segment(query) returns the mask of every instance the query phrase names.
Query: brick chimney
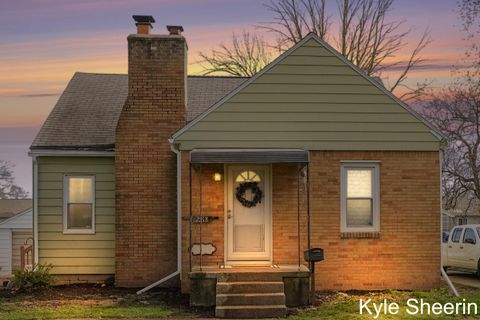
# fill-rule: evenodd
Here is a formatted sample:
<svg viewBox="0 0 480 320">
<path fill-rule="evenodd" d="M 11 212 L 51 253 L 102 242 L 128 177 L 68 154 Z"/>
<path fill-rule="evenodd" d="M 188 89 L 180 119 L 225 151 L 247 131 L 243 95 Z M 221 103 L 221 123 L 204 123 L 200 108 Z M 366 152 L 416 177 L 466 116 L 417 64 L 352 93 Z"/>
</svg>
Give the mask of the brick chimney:
<svg viewBox="0 0 480 320">
<path fill-rule="evenodd" d="M 176 179 L 176 158 L 170 147 L 168 140 L 174 132 L 186 124 L 186 69 L 187 49 L 186 40 L 181 34 L 182 27 L 176 27 L 176 31 L 166 35 L 149 34 L 154 19 L 150 16 L 134 16 L 137 28 L 137 34 L 128 35 L 128 96 L 117 125 L 115 149 L 116 184 L 116 285 L 123 287 L 140 287 L 148 285 L 175 271 L 177 262 Z"/>
</svg>

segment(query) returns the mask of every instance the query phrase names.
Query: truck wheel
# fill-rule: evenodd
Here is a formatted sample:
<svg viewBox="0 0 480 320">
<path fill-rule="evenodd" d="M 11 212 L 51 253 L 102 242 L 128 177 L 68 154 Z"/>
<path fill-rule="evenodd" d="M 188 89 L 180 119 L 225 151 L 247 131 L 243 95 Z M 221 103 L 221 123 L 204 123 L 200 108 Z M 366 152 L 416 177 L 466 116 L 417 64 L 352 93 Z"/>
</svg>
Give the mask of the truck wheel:
<svg viewBox="0 0 480 320">
<path fill-rule="evenodd" d="M 477 270 L 476 275 L 479 279 L 480 277 L 480 259 L 477 264 Z"/>
</svg>

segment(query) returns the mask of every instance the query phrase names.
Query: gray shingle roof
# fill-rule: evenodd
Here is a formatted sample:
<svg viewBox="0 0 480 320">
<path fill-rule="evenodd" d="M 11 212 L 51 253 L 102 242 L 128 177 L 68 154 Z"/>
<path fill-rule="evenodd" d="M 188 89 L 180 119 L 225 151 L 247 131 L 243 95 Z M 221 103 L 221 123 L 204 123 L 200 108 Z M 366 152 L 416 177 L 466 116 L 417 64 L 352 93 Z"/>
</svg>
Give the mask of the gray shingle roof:
<svg viewBox="0 0 480 320">
<path fill-rule="evenodd" d="M 0 222 L 5 220 L 15 215 L 28 209 L 32 208 L 32 199 L 0 199 Z"/>
<path fill-rule="evenodd" d="M 96 150 L 106 150 L 114 148 L 115 138 L 115 128 L 127 95 L 128 87 L 128 80 L 127 75 L 119 74 L 109 74 L 75 73 L 31 145 L 31 149 L 73 149 Z M 231 77 L 189 76 L 187 82 L 188 101 L 187 106 L 187 120 L 190 121 L 200 114 L 241 84 L 247 78 Z"/>
</svg>

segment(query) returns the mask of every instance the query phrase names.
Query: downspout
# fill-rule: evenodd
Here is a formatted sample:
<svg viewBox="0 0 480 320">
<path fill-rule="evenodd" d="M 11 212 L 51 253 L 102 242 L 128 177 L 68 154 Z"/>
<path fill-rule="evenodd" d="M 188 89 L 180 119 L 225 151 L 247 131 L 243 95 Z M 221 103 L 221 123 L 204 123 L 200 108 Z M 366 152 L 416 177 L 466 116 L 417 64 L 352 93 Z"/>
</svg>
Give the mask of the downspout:
<svg viewBox="0 0 480 320">
<path fill-rule="evenodd" d="M 137 292 L 138 295 L 142 294 L 159 285 L 181 274 L 182 258 L 181 260 L 182 248 L 182 212 L 181 207 L 182 203 L 181 184 L 181 168 L 182 164 L 181 157 L 181 153 L 176 147 L 173 142 L 173 139 L 169 139 L 170 147 L 172 151 L 176 154 L 177 160 L 177 218 L 177 269 L 172 273 L 157 281 L 138 291 Z"/>
<path fill-rule="evenodd" d="M 32 191 L 33 203 L 33 226 L 34 248 L 34 266 L 38 264 L 39 259 L 38 254 L 39 250 L 38 245 L 39 240 L 38 239 L 38 165 L 37 156 L 31 154 L 32 158 L 32 163 L 33 171 L 32 169 L 33 181 Z"/>
<path fill-rule="evenodd" d="M 455 287 L 451 281 L 448 275 L 445 271 L 443 267 L 443 252 L 444 254 L 443 245 L 443 237 L 442 233 L 443 233 L 442 227 L 443 229 L 442 218 L 443 220 L 442 214 L 443 210 L 442 191 L 442 172 L 443 152 L 444 151 L 440 150 L 439 155 L 440 178 L 440 220 L 441 224 L 440 233 L 440 243 L 441 263 L 440 270 L 442 276 L 447 283 L 452 293 L 455 297 L 459 297 L 459 294 Z"/>
</svg>

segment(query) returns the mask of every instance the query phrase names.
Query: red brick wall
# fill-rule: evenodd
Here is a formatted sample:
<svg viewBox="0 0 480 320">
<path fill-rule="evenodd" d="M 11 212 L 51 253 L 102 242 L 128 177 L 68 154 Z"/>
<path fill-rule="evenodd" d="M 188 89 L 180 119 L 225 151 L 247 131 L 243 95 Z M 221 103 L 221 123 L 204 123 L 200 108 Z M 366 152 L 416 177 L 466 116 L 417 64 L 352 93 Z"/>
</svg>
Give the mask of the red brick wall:
<svg viewBox="0 0 480 320">
<path fill-rule="evenodd" d="M 219 266 L 224 263 L 224 198 L 225 181 L 224 168 L 224 164 L 203 164 L 200 170 L 192 169 L 192 212 L 193 216 L 200 216 L 200 180 L 202 185 L 202 215 L 217 216 L 220 218 L 202 226 L 202 243 L 211 243 L 216 247 L 216 251 L 212 256 L 202 256 L 202 265 L 213 266 Z M 188 292 L 189 282 L 188 274 L 190 266 L 190 258 L 193 267 L 197 267 L 201 264 L 199 256 L 189 256 L 189 248 L 190 226 L 188 221 L 190 212 L 189 185 L 189 156 L 188 152 L 182 152 L 182 214 L 183 218 L 182 231 L 182 291 Z M 200 224 L 192 224 L 192 243 L 200 243 Z M 222 181 L 218 182 L 213 180 L 214 173 L 222 173 Z"/>
<path fill-rule="evenodd" d="M 186 42 L 182 36 L 144 35 L 130 35 L 128 39 L 129 61 L 129 95 L 117 125 L 116 138 L 116 280 L 117 286 L 134 287 L 145 286 L 176 270 L 176 252 L 177 248 L 176 223 L 176 155 L 171 151 L 168 139 L 174 132 L 185 125 L 185 106 Z"/>
<path fill-rule="evenodd" d="M 426 289 L 438 287 L 440 283 L 440 222 L 439 161 L 437 152 L 326 152 L 311 152 L 310 176 L 311 180 L 311 218 L 312 246 L 324 247 L 326 260 L 317 264 L 317 290 L 342 290 L 355 289 L 368 290 L 391 289 Z M 380 160 L 381 220 L 381 230 L 378 239 L 342 239 L 340 231 L 340 160 Z M 297 197 L 298 166 L 289 164 L 273 164 L 272 169 L 272 206 L 273 262 L 279 264 L 296 264 L 298 260 Z M 204 182 L 203 193 L 204 208 L 214 208 L 219 215 L 223 214 L 224 183 L 213 182 L 210 175 L 223 169 L 223 165 L 203 169 Z M 204 241 L 209 240 L 219 244 L 219 249 L 213 257 L 203 258 L 204 265 L 217 265 L 223 262 L 223 219 L 213 224 L 203 226 L 202 235 Z M 301 252 L 307 247 L 306 199 L 303 184 L 301 180 L 300 214 Z M 183 259 L 182 290 L 188 293 L 188 221 L 183 223 Z M 188 217 L 188 153 L 183 152 L 183 216 Z M 193 196 L 194 213 L 198 202 L 198 183 L 194 172 Z M 198 264 L 198 258 L 193 258 L 194 266 Z M 199 236 L 194 231 L 194 239 Z"/>
<path fill-rule="evenodd" d="M 438 287 L 440 283 L 440 191 L 439 152 L 313 152 L 311 156 L 312 224 L 312 241 L 314 246 L 319 246 L 325 249 L 325 261 L 318 263 L 316 288 L 341 290 L 354 289 L 428 289 Z M 340 239 L 340 160 L 380 160 L 380 185 L 381 227 L 379 239 Z"/>
</svg>

